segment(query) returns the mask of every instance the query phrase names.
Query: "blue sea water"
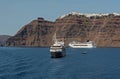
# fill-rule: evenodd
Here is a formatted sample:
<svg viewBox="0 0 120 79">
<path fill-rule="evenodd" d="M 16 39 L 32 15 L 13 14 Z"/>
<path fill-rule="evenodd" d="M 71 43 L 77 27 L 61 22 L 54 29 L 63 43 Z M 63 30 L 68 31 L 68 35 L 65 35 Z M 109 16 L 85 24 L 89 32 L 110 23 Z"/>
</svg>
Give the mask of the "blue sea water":
<svg viewBox="0 0 120 79">
<path fill-rule="evenodd" d="M 120 48 L 103 48 L 85 49 L 77 49 L 67 48 L 66 52 L 66 56 L 67 57 L 54 59 L 50 57 L 50 55 L 49 48 L 29 48 L 11 47 L 0 47 L 0 79 L 120 79 Z"/>
</svg>

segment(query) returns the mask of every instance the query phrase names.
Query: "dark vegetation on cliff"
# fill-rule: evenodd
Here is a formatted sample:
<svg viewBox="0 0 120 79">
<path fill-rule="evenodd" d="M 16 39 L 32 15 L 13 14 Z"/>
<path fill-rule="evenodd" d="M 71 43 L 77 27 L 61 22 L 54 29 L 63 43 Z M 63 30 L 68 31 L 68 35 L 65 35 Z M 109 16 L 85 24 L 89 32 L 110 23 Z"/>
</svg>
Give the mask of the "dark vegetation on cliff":
<svg viewBox="0 0 120 79">
<path fill-rule="evenodd" d="M 97 45 L 99 47 L 120 47 L 120 16 L 117 16 L 113 14 L 110 14 L 106 16 L 95 16 L 87 17 L 83 15 L 75 15 L 69 14 L 69 15 L 62 18 L 58 18 L 55 22 L 48 21 L 43 19 L 44 18 L 39 18 L 36 20 L 34 20 L 20 29 L 16 34 L 15 36 L 9 38 L 6 43 L 6 46 L 50 46 L 52 43 L 52 38 L 55 32 L 56 32 L 57 36 L 57 38 L 64 38 L 66 46 L 67 46 L 68 43 L 74 40 L 76 41 L 86 42 L 84 41 L 90 40 L 94 41 Z"/>
</svg>

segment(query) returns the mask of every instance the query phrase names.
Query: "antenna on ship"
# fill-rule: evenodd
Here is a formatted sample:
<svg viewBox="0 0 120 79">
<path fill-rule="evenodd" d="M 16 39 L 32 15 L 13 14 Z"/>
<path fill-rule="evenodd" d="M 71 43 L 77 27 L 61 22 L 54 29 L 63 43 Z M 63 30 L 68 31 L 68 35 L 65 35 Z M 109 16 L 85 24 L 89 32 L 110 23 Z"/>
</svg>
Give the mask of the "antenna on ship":
<svg viewBox="0 0 120 79">
<path fill-rule="evenodd" d="M 56 31 L 53 36 L 53 40 L 52 38 L 53 42 L 57 42 L 56 33 Z"/>
<path fill-rule="evenodd" d="M 58 30 L 57 26 L 53 35 L 52 42 L 53 40 L 53 43 L 57 42 L 57 38 L 56 34 Z"/>
</svg>

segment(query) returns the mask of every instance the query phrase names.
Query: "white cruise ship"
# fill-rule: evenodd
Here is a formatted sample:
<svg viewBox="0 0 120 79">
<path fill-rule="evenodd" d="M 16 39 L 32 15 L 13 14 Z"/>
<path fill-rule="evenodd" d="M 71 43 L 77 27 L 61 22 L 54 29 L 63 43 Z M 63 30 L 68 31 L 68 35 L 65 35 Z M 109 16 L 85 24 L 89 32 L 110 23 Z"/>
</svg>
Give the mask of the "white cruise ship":
<svg viewBox="0 0 120 79">
<path fill-rule="evenodd" d="M 74 41 L 70 43 L 69 42 L 69 46 L 73 48 L 96 48 L 96 44 L 92 41 L 82 42 L 83 43 Z"/>
<path fill-rule="evenodd" d="M 54 39 L 54 44 L 50 46 L 51 59 L 52 58 L 59 58 L 65 56 L 66 54 L 64 43 L 64 41 L 58 41 L 60 40 L 56 39 L 56 35 Z"/>
</svg>

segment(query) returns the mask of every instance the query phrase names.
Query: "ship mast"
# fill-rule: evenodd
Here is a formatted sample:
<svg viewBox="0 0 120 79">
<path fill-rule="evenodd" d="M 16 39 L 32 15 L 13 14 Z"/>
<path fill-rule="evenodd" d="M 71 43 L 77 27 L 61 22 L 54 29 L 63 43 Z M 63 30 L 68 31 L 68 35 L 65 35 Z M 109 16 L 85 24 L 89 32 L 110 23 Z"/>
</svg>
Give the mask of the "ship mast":
<svg viewBox="0 0 120 79">
<path fill-rule="evenodd" d="M 53 36 L 53 42 L 57 42 L 56 33 L 56 31 Z"/>
</svg>

